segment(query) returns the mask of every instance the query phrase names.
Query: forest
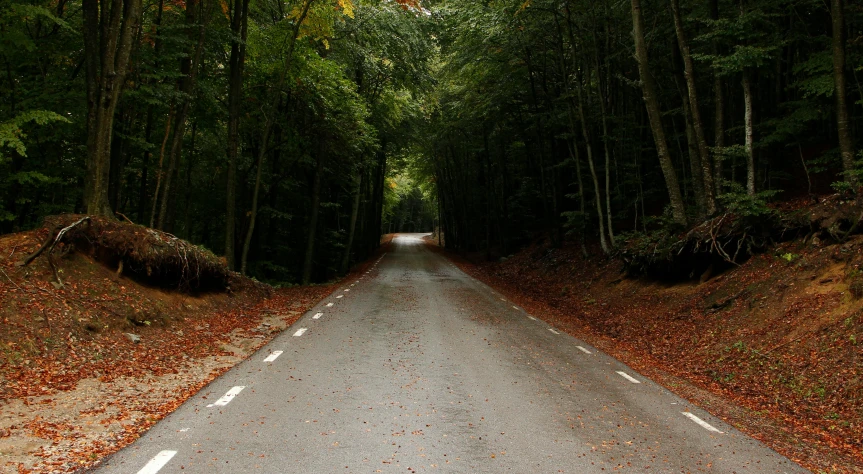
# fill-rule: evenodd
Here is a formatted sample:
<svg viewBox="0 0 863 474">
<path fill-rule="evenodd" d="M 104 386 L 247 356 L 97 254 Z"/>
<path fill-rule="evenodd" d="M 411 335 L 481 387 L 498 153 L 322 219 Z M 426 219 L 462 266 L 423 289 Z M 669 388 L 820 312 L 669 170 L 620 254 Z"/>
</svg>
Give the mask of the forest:
<svg viewBox="0 0 863 474">
<path fill-rule="evenodd" d="M 584 253 L 610 253 L 645 236 L 671 235 L 726 216 L 762 221 L 782 202 L 809 202 L 819 195 L 855 196 L 861 176 L 859 137 L 863 107 L 863 5 L 842 0 L 632 0 L 625 2 L 582 0 L 13 0 L 0 5 L 0 234 L 35 228 L 45 216 L 68 213 L 110 217 L 162 230 L 223 255 L 229 268 L 268 282 L 290 284 L 324 281 L 342 273 L 376 249 L 383 233 L 442 231 L 448 248 L 503 257 L 541 233 L 554 242 L 580 242 Z"/>
</svg>

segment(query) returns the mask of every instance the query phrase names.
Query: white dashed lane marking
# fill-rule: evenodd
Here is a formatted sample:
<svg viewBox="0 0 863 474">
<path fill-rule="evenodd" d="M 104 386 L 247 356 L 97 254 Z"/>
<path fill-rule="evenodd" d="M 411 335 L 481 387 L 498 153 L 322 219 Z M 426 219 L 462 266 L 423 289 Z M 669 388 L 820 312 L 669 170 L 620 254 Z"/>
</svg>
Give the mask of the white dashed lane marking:
<svg viewBox="0 0 863 474">
<path fill-rule="evenodd" d="M 227 392 L 227 393 L 214 403 L 207 406 L 209 408 L 216 406 L 225 406 L 232 401 L 234 397 L 240 393 L 246 386 L 235 386 Z"/>
<path fill-rule="evenodd" d="M 326 307 L 332 307 L 334 303 L 330 302 L 331 303 L 327 303 Z"/>
<path fill-rule="evenodd" d="M 308 329 L 306 328 L 300 328 L 300 329 L 296 331 L 293 335 L 294 337 L 298 337 L 303 335 Z"/>
<path fill-rule="evenodd" d="M 548 330 L 553 333 L 557 335 L 561 334 L 560 333 L 554 329 L 553 328 L 549 328 Z"/>
<path fill-rule="evenodd" d="M 272 362 L 276 360 L 283 352 L 284 351 L 273 351 L 268 357 L 264 359 L 264 362 Z"/>
<path fill-rule="evenodd" d="M 339 295 L 335 297 L 338 299 L 341 298 L 345 295 Z"/>
<path fill-rule="evenodd" d="M 318 313 L 313 316 L 313 319 L 320 319 L 323 315 L 323 313 Z"/>
<path fill-rule="evenodd" d="M 177 451 L 164 450 L 159 453 L 146 464 L 137 474 L 155 474 L 171 460 L 177 453 Z"/>
<path fill-rule="evenodd" d="M 528 315 L 526 316 L 531 320 L 536 321 L 537 319 L 535 317 Z"/>
<path fill-rule="evenodd" d="M 689 418 L 693 421 L 709 431 L 715 432 L 720 434 L 724 433 L 723 432 L 704 421 L 695 415 L 689 412 L 680 412 L 685 416 Z"/>
<path fill-rule="evenodd" d="M 351 290 L 349 289 L 345 289 L 344 292 L 348 292 Z"/>
<path fill-rule="evenodd" d="M 592 352 L 585 348 L 581 346 L 577 346 L 578 349 L 583 352 L 587 354 L 592 354 Z"/>
<path fill-rule="evenodd" d="M 632 377 L 626 373 L 622 371 L 617 371 L 617 375 L 618 374 L 632 383 L 638 384 L 642 382 Z"/>
<path fill-rule="evenodd" d="M 517 310 L 521 309 L 517 306 L 513 305 L 512 307 Z"/>
</svg>

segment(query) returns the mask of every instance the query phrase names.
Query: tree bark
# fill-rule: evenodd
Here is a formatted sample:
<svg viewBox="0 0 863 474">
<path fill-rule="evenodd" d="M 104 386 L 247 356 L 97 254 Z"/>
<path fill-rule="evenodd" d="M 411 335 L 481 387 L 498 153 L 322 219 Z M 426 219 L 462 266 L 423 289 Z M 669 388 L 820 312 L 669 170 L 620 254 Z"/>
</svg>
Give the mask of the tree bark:
<svg viewBox="0 0 863 474">
<path fill-rule="evenodd" d="M 679 48 L 673 46 L 672 51 L 673 74 L 675 83 L 681 98 L 682 109 L 684 121 L 684 132 L 687 144 L 687 149 L 685 154 L 678 137 L 677 141 L 681 156 L 685 155 L 689 156 L 689 167 L 691 175 L 691 184 L 699 218 L 703 218 L 707 215 L 705 191 L 701 168 L 701 159 L 697 149 L 696 140 L 692 123 L 692 117 L 684 76 L 677 65 L 680 60 Z M 684 174 L 683 195 L 687 195 L 685 172 L 684 167 Z M 672 116 L 672 124 L 676 132 L 676 122 Z"/>
<path fill-rule="evenodd" d="M 755 166 L 754 153 L 753 108 L 750 72 L 744 70 L 743 74 L 742 83 L 744 98 L 744 119 L 745 141 L 745 148 L 747 163 L 747 182 L 746 187 L 747 193 L 750 197 L 754 197 L 756 192 L 755 185 Z"/>
<path fill-rule="evenodd" d="M 246 51 L 249 0 L 234 0 L 234 8 L 231 20 L 232 41 L 229 62 L 228 117 L 227 132 L 227 153 L 228 157 L 226 207 L 225 238 L 225 255 L 228 268 L 234 271 L 235 267 L 236 211 L 236 176 L 239 151 L 239 130 L 242 95 L 243 73 Z"/>
<path fill-rule="evenodd" d="M 680 13 L 679 0 L 671 0 L 671 7 L 673 15 L 677 39 L 684 66 L 684 73 L 688 95 L 690 112 L 692 120 L 691 126 L 694 132 L 701 168 L 705 205 L 705 209 L 708 215 L 713 215 L 716 211 L 716 207 L 714 191 L 714 181 L 711 160 L 705 136 L 703 122 L 700 113 L 695 77 L 694 66 L 690 50 L 683 26 Z"/>
<path fill-rule="evenodd" d="M 846 181 L 856 186 L 859 178 L 854 174 L 854 145 L 850 131 L 848 108 L 847 103 L 845 69 L 845 41 L 844 0 L 832 0 L 832 37 L 833 71 L 835 91 L 837 130 L 841 159 Z"/>
<path fill-rule="evenodd" d="M 304 261 L 302 277 L 302 284 L 307 285 L 311 282 L 312 268 L 314 257 L 314 251 L 316 234 L 320 203 L 320 199 L 322 176 L 324 168 L 324 141 L 321 139 L 321 144 L 317 159 L 317 163 L 312 192 L 312 205 L 307 236 L 307 243 Z"/>
<path fill-rule="evenodd" d="M 165 153 L 167 144 L 169 140 L 172 127 L 173 120 L 175 113 L 175 109 L 172 103 L 166 118 L 164 135 L 161 144 L 158 166 L 156 172 L 156 185 L 152 201 L 152 207 L 150 216 L 149 227 L 154 227 L 156 222 L 156 215 L 160 192 L 162 183 Z"/>
<path fill-rule="evenodd" d="M 725 127 L 724 123 L 725 103 L 723 84 L 722 78 L 717 70 L 714 74 L 714 147 L 721 150 L 725 145 Z M 718 156 L 714 158 L 714 167 L 713 174 L 714 180 L 715 196 L 719 196 L 722 192 L 723 166 L 722 160 Z M 713 20 L 719 20 L 718 0 L 710 0 L 710 15 Z M 718 56 L 720 50 L 718 40 L 714 40 L 712 44 L 713 55 Z"/>
<path fill-rule="evenodd" d="M 113 217 L 108 198 L 110 171 L 110 153 L 115 111 L 124 87 L 134 38 L 141 16 L 141 0 L 82 0 L 83 29 L 87 83 L 87 147 L 84 203 L 88 214 Z"/>
<path fill-rule="evenodd" d="M 249 227 L 244 242 L 241 258 L 241 273 L 246 274 L 248 253 L 256 222 L 258 197 L 261 181 L 261 172 L 268 147 L 268 141 L 275 123 L 276 107 L 280 102 L 281 94 L 287 75 L 296 41 L 299 35 L 300 27 L 308 14 L 310 8 L 315 0 L 305 0 L 303 8 L 294 26 L 288 49 L 285 54 L 282 68 L 277 84 L 273 89 L 276 95 L 272 104 L 265 113 L 265 124 L 263 128 L 258 159 L 257 160 L 258 166 L 256 176 Z"/>
<path fill-rule="evenodd" d="M 587 127 L 583 103 L 581 80 L 576 86 L 578 101 L 578 107 L 582 133 L 585 143 L 588 163 L 594 185 L 596 208 L 598 215 L 598 219 L 600 238 L 600 244 L 604 253 L 609 254 L 610 250 L 606 237 L 605 220 L 602 205 L 602 200 L 599 182 L 595 168 L 590 137 Z"/>
<path fill-rule="evenodd" d="M 633 34 L 635 45 L 635 54 L 638 64 L 642 87 L 643 95 L 661 167 L 665 180 L 671 204 L 674 221 L 683 226 L 687 225 L 687 218 L 678 180 L 670 155 L 666 138 L 663 127 L 654 79 L 649 70 L 648 55 L 644 34 L 644 22 L 640 4 L 640 0 L 631 0 L 633 23 Z"/>
<path fill-rule="evenodd" d="M 360 170 L 355 179 L 355 192 L 349 225 L 348 239 L 347 240 L 341 264 L 341 274 L 347 274 L 350 264 L 350 259 L 355 233 L 361 198 L 362 184 L 364 174 L 364 170 Z"/>
<path fill-rule="evenodd" d="M 183 140 L 185 136 L 186 120 L 196 84 L 197 75 L 200 65 L 206 29 L 206 13 L 203 0 L 186 0 L 186 18 L 189 40 L 195 44 L 195 48 L 189 56 L 181 60 L 181 72 L 183 76 L 179 79 L 177 88 L 181 95 L 181 102 L 177 109 L 167 171 L 163 188 L 158 218 L 157 229 L 164 230 L 169 205 L 172 180 L 175 171 L 182 151 Z M 200 21 L 197 17 L 199 8 L 201 16 Z"/>
</svg>

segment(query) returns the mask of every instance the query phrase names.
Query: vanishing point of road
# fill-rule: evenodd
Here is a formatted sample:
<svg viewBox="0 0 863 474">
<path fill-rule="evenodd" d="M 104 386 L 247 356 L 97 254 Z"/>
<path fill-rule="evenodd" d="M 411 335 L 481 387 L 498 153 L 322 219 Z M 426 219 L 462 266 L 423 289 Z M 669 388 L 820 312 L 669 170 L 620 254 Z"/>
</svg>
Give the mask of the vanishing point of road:
<svg viewBox="0 0 863 474">
<path fill-rule="evenodd" d="M 105 460 L 93 473 L 395 473 L 428 472 L 455 473 L 541 473 L 658 472 L 785 473 L 808 471 L 585 343 L 556 330 L 457 269 L 442 256 L 429 250 L 419 235 L 399 235 L 391 247 L 359 280 L 350 280 L 257 353 L 210 384 L 131 445 Z"/>
</svg>

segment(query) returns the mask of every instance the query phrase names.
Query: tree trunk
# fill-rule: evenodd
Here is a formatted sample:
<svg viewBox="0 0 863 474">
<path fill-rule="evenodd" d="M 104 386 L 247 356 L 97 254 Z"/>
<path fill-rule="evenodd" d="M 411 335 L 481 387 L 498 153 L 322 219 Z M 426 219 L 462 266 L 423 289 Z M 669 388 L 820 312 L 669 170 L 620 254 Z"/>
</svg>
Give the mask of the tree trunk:
<svg viewBox="0 0 863 474">
<path fill-rule="evenodd" d="M 610 250 L 606 237 L 605 222 L 605 217 L 603 211 L 600 187 L 594 164 L 590 136 L 587 127 L 584 111 L 582 92 L 582 85 L 580 79 L 576 86 L 578 101 L 578 107 L 581 125 L 582 133 L 585 143 L 588 163 L 594 185 L 596 208 L 598 215 L 598 219 L 600 238 L 600 244 L 604 253 L 609 254 Z"/>
<path fill-rule="evenodd" d="M 174 105 L 172 104 L 166 119 L 164 135 L 161 143 L 158 167 L 156 173 L 156 185 L 152 201 L 152 207 L 150 216 L 149 227 L 154 228 L 156 221 L 157 206 L 159 201 L 158 197 L 160 193 L 164 171 L 163 171 L 166 146 L 170 137 L 171 127 L 175 113 Z"/>
<path fill-rule="evenodd" d="M 743 75 L 742 84 L 744 96 L 744 119 L 745 141 L 745 147 L 747 162 L 747 183 L 746 187 L 747 193 L 750 197 L 754 197 L 756 192 L 755 187 L 755 164 L 753 144 L 754 140 L 753 123 L 753 109 L 751 83 L 750 73 L 744 70 Z"/>
<path fill-rule="evenodd" d="M 227 136 L 227 152 L 228 158 L 226 204 L 225 241 L 225 255 L 228 269 L 235 270 L 236 198 L 236 176 L 239 151 L 239 128 L 241 109 L 243 76 L 246 48 L 249 0 L 234 0 L 234 7 L 231 23 L 232 41 L 229 66 L 228 113 Z"/>
<path fill-rule="evenodd" d="M 139 24 L 142 6 L 140 0 L 103 0 L 82 0 L 83 31 L 87 82 L 87 147 L 84 201 L 87 213 L 93 215 L 112 216 L 108 198 L 110 170 L 110 153 L 115 110 L 124 87 L 134 37 Z"/>
<path fill-rule="evenodd" d="M 341 274 L 347 274 L 350 264 L 350 258 L 354 239 L 357 220 L 360 204 L 362 188 L 362 183 L 364 174 L 364 170 L 360 170 L 355 179 L 355 187 L 356 191 L 354 197 L 349 225 L 348 237 L 341 264 Z"/>
<path fill-rule="evenodd" d="M 858 179 L 854 172 L 854 145 L 851 135 L 850 130 L 846 91 L 845 64 L 845 41 L 844 4 L 843 0 L 832 0 L 832 37 L 833 71 L 835 90 L 837 130 L 841 158 L 846 181 L 856 186 Z"/>
<path fill-rule="evenodd" d="M 697 149 L 695 134 L 693 129 L 691 111 L 689 101 L 685 90 L 686 86 L 682 74 L 675 68 L 674 77 L 681 99 L 687 145 L 687 151 L 692 179 L 691 181 L 696 204 L 698 208 L 699 217 L 704 218 L 707 214 L 706 196 L 701 167 L 701 159 Z M 678 139 L 678 147 L 682 155 L 684 154 Z M 686 195 L 686 189 L 684 189 L 684 195 Z"/>
<path fill-rule="evenodd" d="M 721 150 L 725 145 L 725 127 L 724 123 L 725 103 L 723 84 L 722 78 L 717 70 L 714 74 L 714 147 Z M 715 196 L 719 196 L 722 192 L 723 166 L 722 160 L 718 156 L 714 158 L 714 170 L 713 174 L 714 180 Z M 713 21 L 719 20 L 718 0 L 710 0 L 710 16 Z M 718 40 L 714 40 L 712 46 L 713 54 L 718 56 L 720 51 Z"/>
<path fill-rule="evenodd" d="M 307 236 L 307 243 L 304 261 L 302 277 L 302 285 L 308 285 L 311 281 L 312 269 L 314 258 L 314 251 L 316 234 L 319 212 L 322 176 L 324 168 L 324 142 L 322 139 L 318 157 L 312 192 L 312 205 Z"/>
<path fill-rule="evenodd" d="M 700 112 L 695 79 L 694 66 L 680 14 L 679 0 L 671 0 L 671 4 L 678 43 L 684 66 L 684 74 L 688 93 L 689 105 L 692 121 L 691 125 L 694 132 L 701 168 L 703 186 L 706 211 L 708 215 L 714 214 L 716 210 L 713 173 L 710 156 L 705 136 L 703 122 Z"/>
<path fill-rule="evenodd" d="M 254 232 L 258 210 L 258 203 L 263 167 L 267 149 L 266 148 L 270 133 L 266 133 L 263 138 L 257 160 L 255 185 L 253 190 L 252 207 L 250 213 L 250 220 L 248 229 L 243 244 L 241 256 L 241 266 L 240 273 L 246 276 L 248 254 L 250 249 L 252 237 Z M 269 127 L 266 132 L 270 131 Z"/>
<path fill-rule="evenodd" d="M 635 54 L 638 64 L 644 99 L 661 167 L 665 180 L 671 204 L 674 221 L 683 226 L 687 225 L 687 221 L 684 204 L 676 174 L 670 155 L 663 127 L 654 79 L 649 70 L 648 55 L 647 48 L 644 37 L 644 22 L 639 0 L 631 0 L 633 23 L 633 34 L 635 45 Z"/>
<path fill-rule="evenodd" d="M 246 274 L 247 260 L 250 245 L 255 226 L 257 211 L 258 196 L 261 183 L 261 172 L 268 147 L 268 143 L 275 121 L 275 108 L 279 103 L 293 52 L 300 31 L 300 27 L 308 14 L 310 8 L 315 0 L 305 0 L 304 7 L 294 26 L 289 46 L 285 54 L 282 68 L 277 85 L 271 90 L 275 91 L 276 97 L 265 114 L 266 120 L 263 128 L 259 154 L 257 162 L 258 166 L 253 196 L 252 207 L 250 214 L 250 224 L 244 242 L 241 258 L 241 273 Z"/>
<path fill-rule="evenodd" d="M 168 167 L 162 194 L 157 227 L 164 231 L 171 190 L 172 179 L 181 155 L 183 140 L 185 136 L 186 120 L 195 86 L 204 44 L 206 20 L 207 16 L 204 6 L 204 0 L 187 0 L 186 5 L 186 19 L 189 39 L 192 43 L 197 35 L 195 48 L 190 56 L 181 60 L 181 73 L 183 77 L 179 79 L 177 88 L 182 98 L 175 117 L 173 134 Z M 200 22 L 197 17 L 199 8 L 201 15 Z"/>
</svg>

